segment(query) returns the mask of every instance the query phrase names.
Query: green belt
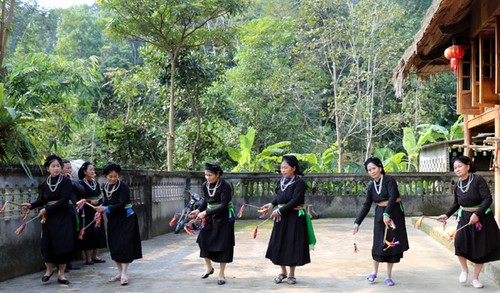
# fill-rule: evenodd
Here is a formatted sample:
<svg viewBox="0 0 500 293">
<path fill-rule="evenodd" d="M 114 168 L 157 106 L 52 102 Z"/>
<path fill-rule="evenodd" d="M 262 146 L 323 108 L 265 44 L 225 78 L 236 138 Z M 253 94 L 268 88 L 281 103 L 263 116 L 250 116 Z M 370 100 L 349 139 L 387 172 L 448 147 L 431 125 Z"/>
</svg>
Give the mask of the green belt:
<svg viewBox="0 0 500 293">
<path fill-rule="evenodd" d="M 306 213 L 304 209 L 299 209 L 298 212 L 298 216 L 305 216 L 306 220 L 308 236 L 308 241 L 310 250 L 314 250 L 316 242 L 316 239 L 312 223 L 311 219 L 308 213 Z M 284 205 L 285 204 L 281 204 L 277 206 L 279 207 L 283 207 Z M 299 207 L 303 207 L 303 205 L 298 205 Z"/>
<path fill-rule="evenodd" d="M 476 209 L 480 207 L 480 205 L 475 205 L 477 206 L 463 207 L 465 208 L 472 209 Z M 458 216 L 461 217 L 462 215 L 463 210 L 461 207 L 458 211 Z M 487 210 L 486 208 L 485 215 L 489 213 L 490 211 L 491 213 L 491 208 L 488 208 Z"/>
<path fill-rule="evenodd" d="M 228 207 L 229 213 L 229 217 L 230 219 L 235 217 L 235 211 L 234 206 L 231 201 L 230 203 L 229 201 Z M 210 203 L 212 204 L 207 204 L 207 208 L 212 209 L 214 209 L 218 207 L 221 203 Z"/>
</svg>

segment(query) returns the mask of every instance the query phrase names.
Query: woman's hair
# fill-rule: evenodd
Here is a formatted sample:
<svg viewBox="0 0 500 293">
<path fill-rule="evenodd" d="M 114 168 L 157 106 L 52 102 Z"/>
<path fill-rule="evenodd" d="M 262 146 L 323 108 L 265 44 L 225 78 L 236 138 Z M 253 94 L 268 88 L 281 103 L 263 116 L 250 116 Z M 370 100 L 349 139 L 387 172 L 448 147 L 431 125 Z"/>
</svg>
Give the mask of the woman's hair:
<svg viewBox="0 0 500 293">
<path fill-rule="evenodd" d="M 44 162 L 44 166 L 45 168 L 49 168 L 49 166 L 53 163 L 51 162 L 57 161 L 59 162 L 61 169 L 64 166 L 62 158 L 56 155 L 51 155 L 47 157 Z"/>
<path fill-rule="evenodd" d="M 84 179 L 86 175 L 85 172 L 87 171 L 88 167 L 92 165 L 90 162 L 84 162 L 78 171 L 78 177 L 80 180 Z"/>
<path fill-rule="evenodd" d="M 300 169 L 300 167 L 298 163 L 298 159 L 293 155 L 283 155 L 282 160 L 282 162 L 286 162 L 287 164 L 293 168 L 294 167 L 295 167 L 295 171 L 294 174 L 303 176 L 303 174 Z"/>
<path fill-rule="evenodd" d="M 451 161 L 452 162 L 452 166 L 456 161 L 459 161 L 464 164 L 470 166 L 469 171 L 469 173 L 473 173 L 477 170 L 474 169 L 472 159 L 467 156 L 455 156 L 457 157 L 453 157 Z"/>
<path fill-rule="evenodd" d="M 367 166 L 371 163 L 377 166 L 377 167 L 381 167 L 381 174 L 385 175 L 385 172 L 384 167 L 380 159 L 376 157 L 369 157 L 364 163 L 365 170 L 368 171 L 368 170 Z"/>
<path fill-rule="evenodd" d="M 220 175 L 219 176 L 223 174 L 223 171 L 219 163 L 213 162 L 208 162 L 204 164 L 204 169 L 212 173 L 216 174 Z"/>
<path fill-rule="evenodd" d="M 120 173 L 122 169 L 119 165 L 113 162 L 109 162 L 103 167 L 103 171 L 104 175 L 107 175 L 113 171 L 117 172 L 115 173 Z"/>
</svg>

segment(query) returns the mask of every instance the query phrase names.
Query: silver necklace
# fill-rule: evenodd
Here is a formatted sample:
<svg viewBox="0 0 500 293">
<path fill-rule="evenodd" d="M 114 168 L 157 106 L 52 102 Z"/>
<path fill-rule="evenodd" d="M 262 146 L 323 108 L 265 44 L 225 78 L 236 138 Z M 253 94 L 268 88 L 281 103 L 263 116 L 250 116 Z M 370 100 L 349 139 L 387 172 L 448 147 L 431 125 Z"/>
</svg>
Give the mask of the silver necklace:
<svg viewBox="0 0 500 293">
<path fill-rule="evenodd" d="M 97 187 L 97 183 L 93 178 L 90 184 L 89 182 L 85 177 L 83 180 L 86 185 L 92 190 L 95 191 Z"/>
<path fill-rule="evenodd" d="M 207 182 L 207 191 L 209 196 L 212 197 L 214 196 L 217 189 L 221 184 L 221 180 L 218 180 L 215 185 L 211 190 L 209 182 L 208 184 Z"/>
<path fill-rule="evenodd" d="M 51 192 L 55 192 L 55 191 L 60 183 L 62 182 L 63 178 L 64 177 L 60 174 L 59 174 L 57 182 L 53 185 L 51 183 L 51 178 L 50 174 L 47 178 L 46 182 Z"/>
<path fill-rule="evenodd" d="M 289 182 L 285 184 L 285 181 L 286 177 L 283 177 L 280 182 L 280 185 L 281 191 L 285 191 L 287 188 L 289 186 L 294 183 L 295 177 L 295 175 Z"/>
<path fill-rule="evenodd" d="M 457 183 L 457 187 L 463 192 L 461 193 L 466 193 L 469 189 L 470 186 L 473 179 L 473 175 L 475 174 L 470 174 L 467 184 L 464 186 L 463 187 L 463 182 L 460 178 L 459 181 Z"/>
<path fill-rule="evenodd" d="M 377 194 L 378 195 L 380 195 L 382 189 L 383 175 L 381 175 L 381 178 L 379 184 L 374 180 L 374 187 Z"/>
<path fill-rule="evenodd" d="M 109 183 L 106 182 L 104 186 L 104 190 L 106 195 L 106 197 L 109 201 L 111 198 L 113 193 L 120 187 L 121 181 L 118 181 L 118 183 L 114 185 L 111 189 L 110 191 L 109 188 Z"/>
</svg>

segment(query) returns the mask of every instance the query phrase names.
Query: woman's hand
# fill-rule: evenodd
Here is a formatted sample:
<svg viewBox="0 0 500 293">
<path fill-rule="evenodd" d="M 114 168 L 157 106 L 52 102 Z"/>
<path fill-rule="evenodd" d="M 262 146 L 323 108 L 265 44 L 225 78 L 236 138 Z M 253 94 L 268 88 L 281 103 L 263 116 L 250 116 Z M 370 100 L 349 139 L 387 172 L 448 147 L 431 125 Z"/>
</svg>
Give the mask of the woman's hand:
<svg viewBox="0 0 500 293">
<path fill-rule="evenodd" d="M 259 208 L 261 209 L 259 211 L 263 213 L 267 213 L 273 206 L 271 203 L 267 203 L 269 204 L 266 204 Z"/>
<path fill-rule="evenodd" d="M 470 218 L 469 224 L 472 225 L 476 224 L 479 220 L 479 217 L 474 213 L 473 213 Z"/>
<path fill-rule="evenodd" d="M 196 210 L 191 211 L 188 216 L 190 218 L 196 218 L 200 212 L 197 208 Z"/>
<path fill-rule="evenodd" d="M 359 225 L 358 224 L 354 224 L 354 227 L 352 233 L 353 231 L 353 235 L 357 234 L 359 231 Z"/>
<path fill-rule="evenodd" d="M 30 203 L 22 203 L 21 205 L 22 209 L 27 210 L 31 209 L 31 207 L 32 207 Z"/>
<path fill-rule="evenodd" d="M 444 214 L 439 216 L 435 219 L 438 221 L 443 223 L 446 222 L 447 218 L 448 220 L 448 216 Z"/>
<path fill-rule="evenodd" d="M 46 215 L 46 209 L 44 208 L 40 210 L 38 214 L 38 216 L 42 216 Z"/>
<path fill-rule="evenodd" d="M 94 208 L 96 212 L 103 213 L 106 211 L 106 207 L 104 206 L 97 206 Z"/>
<path fill-rule="evenodd" d="M 390 226 L 391 224 L 391 218 L 387 216 L 384 215 L 383 218 L 383 222 L 384 222 L 386 226 Z"/>
<path fill-rule="evenodd" d="M 197 215 L 197 219 L 203 220 L 206 216 L 206 211 L 202 211 L 204 212 L 199 212 Z"/>
<path fill-rule="evenodd" d="M 91 200 L 90 203 L 95 206 L 99 204 L 99 200 Z"/>
<path fill-rule="evenodd" d="M 281 216 L 278 212 L 278 209 L 277 209 L 273 211 L 271 215 L 271 217 L 276 219 L 277 221 L 281 221 Z"/>
</svg>

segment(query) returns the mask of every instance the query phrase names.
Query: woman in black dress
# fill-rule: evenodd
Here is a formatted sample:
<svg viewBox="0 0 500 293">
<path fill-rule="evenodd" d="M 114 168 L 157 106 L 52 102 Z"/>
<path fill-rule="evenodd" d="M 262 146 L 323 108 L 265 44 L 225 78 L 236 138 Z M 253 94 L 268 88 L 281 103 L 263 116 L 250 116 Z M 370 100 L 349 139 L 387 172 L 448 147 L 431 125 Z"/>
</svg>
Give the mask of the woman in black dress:
<svg viewBox="0 0 500 293">
<path fill-rule="evenodd" d="M 289 284 L 296 284 L 295 272 L 295 268 L 310 263 L 310 244 L 315 244 L 311 242 L 310 233 L 312 233 L 312 226 L 308 227 L 308 216 L 303 208 L 307 186 L 305 181 L 301 177 L 302 174 L 299 167 L 297 158 L 292 155 L 286 155 L 282 157 L 281 170 L 282 178 L 277 185 L 275 189 L 276 196 L 271 203 L 267 204 L 262 207 L 266 212 L 273 207 L 278 206 L 271 215 L 275 220 L 271 236 L 269 242 L 266 254 L 266 258 L 270 259 L 274 265 L 279 265 L 281 269 L 281 273 L 274 279 L 275 283 L 281 283 L 284 279 Z M 287 273 L 287 265 L 290 269 Z"/>
<path fill-rule="evenodd" d="M 203 185 L 204 200 L 198 209 L 191 212 L 189 217 L 196 217 L 204 222 L 204 226 L 200 231 L 197 239 L 200 249 L 200 257 L 204 258 L 206 266 L 206 273 L 202 275 L 203 280 L 215 272 L 211 262 L 216 262 L 220 263 L 220 269 L 218 277 L 218 284 L 221 285 L 225 284 L 225 270 L 226 264 L 232 262 L 235 242 L 234 231 L 234 218 L 235 220 L 234 208 L 231 201 L 233 192 L 230 184 L 219 177 L 224 173 L 219 164 L 215 163 L 205 163 L 205 181 Z"/>
<path fill-rule="evenodd" d="M 368 186 L 367 196 L 362 208 L 355 221 L 353 232 L 354 235 L 359 231 L 359 227 L 371 208 L 373 202 L 376 204 L 374 221 L 372 255 L 374 261 L 372 271 L 367 278 L 368 282 L 373 283 L 376 279 L 380 262 L 387 262 L 387 276 L 384 283 L 389 286 L 396 285 L 392 279 L 392 271 L 394 263 L 398 263 L 403 256 L 403 252 L 409 249 L 408 241 L 405 222 L 404 210 L 396 182 L 391 176 L 385 174 L 382 162 L 377 158 L 373 157 L 366 160 L 364 164 L 367 172 L 373 180 Z M 386 241 L 393 242 L 399 242 L 399 245 L 389 246 Z M 392 222 L 395 225 L 391 228 Z"/>
<path fill-rule="evenodd" d="M 74 235 L 71 208 L 68 204 L 73 192 L 71 180 L 61 174 L 63 163 L 61 158 L 55 155 L 51 155 L 45 159 L 44 166 L 50 175 L 47 178 L 42 184 L 40 188 L 40 194 L 35 202 L 22 204 L 24 208 L 31 209 L 42 207 L 38 215 L 45 219 L 42 225 L 41 250 L 46 268 L 46 272 L 42 278 L 42 282 L 47 282 L 53 274 L 54 267 L 58 265 L 58 282 L 66 285 L 70 283 L 65 277 L 65 273 L 66 263 L 70 261 L 73 255 L 74 249 Z"/>
<path fill-rule="evenodd" d="M 479 275 L 484 263 L 494 261 L 500 259 L 500 233 L 499 228 L 494 218 L 494 214 L 490 207 L 493 201 L 488 187 L 485 181 L 481 176 L 474 174 L 471 159 L 466 156 L 460 156 L 452 159 L 455 174 L 459 177 L 454 190 L 454 202 L 447 212 L 436 219 L 439 221 L 444 222 L 456 212 L 458 211 L 458 224 L 454 242 L 455 250 L 455 255 L 457 255 L 461 268 L 461 273 L 459 276 L 459 283 L 467 283 L 468 273 L 467 259 L 474 263 L 474 275 L 471 284 L 476 288 L 482 288 L 483 286 L 479 280 Z M 461 229 L 465 225 L 469 226 Z"/>
<path fill-rule="evenodd" d="M 90 224 L 94 219 L 96 212 L 90 205 L 84 205 L 80 213 L 80 221 L 83 228 L 87 227 L 85 230 L 83 237 L 80 242 L 80 247 L 84 252 L 87 265 L 92 265 L 95 263 L 103 263 L 106 261 L 97 257 L 98 249 L 101 248 L 106 248 L 106 237 L 104 224 L 102 222 L 97 228 L 95 224 Z M 83 193 L 78 200 L 84 199 L 91 204 L 95 206 L 100 205 L 102 201 L 101 191 L 99 183 L 94 179 L 95 175 L 95 168 L 90 162 L 86 162 L 79 168 L 78 175 L 80 182 L 84 189 Z"/>
<path fill-rule="evenodd" d="M 115 282 L 120 281 L 122 285 L 128 285 L 128 279 L 127 275 L 129 265 L 133 260 L 142 258 L 142 249 L 137 216 L 133 211 L 130 196 L 130 191 L 128 185 L 119 179 L 119 175 L 121 168 L 117 163 L 109 162 L 104 166 L 103 171 L 107 181 L 103 186 L 104 202 L 102 206 L 98 206 L 94 209 L 101 214 L 105 212 L 107 217 L 108 235 L 108 240 L 111 257 L 115 262 L 118 269 L 118 274 L 110 279 L 109 282 Z"/>
</svg>

